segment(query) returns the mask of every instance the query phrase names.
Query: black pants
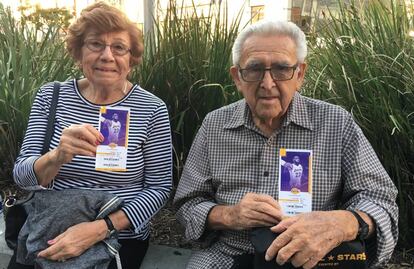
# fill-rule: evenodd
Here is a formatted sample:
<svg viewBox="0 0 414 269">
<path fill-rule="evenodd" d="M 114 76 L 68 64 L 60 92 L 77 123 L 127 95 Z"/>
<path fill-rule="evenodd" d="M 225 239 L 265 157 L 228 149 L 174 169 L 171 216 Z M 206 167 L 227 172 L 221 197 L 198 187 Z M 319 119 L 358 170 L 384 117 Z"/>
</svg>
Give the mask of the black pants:
<svg viewBox="0 0 414 269">
<path fill-rule="evenodd" d="M 34 269 L 34 266 L 26 265 L 21 264 L 16 262 L 16 252 L 14 252 L 13 255 L 10 260 L 8 265 L 7 269 Z"/>
<path fill-rule="evenodd" d="M 120 239 L 119 242 L 121 245 L 119 252 L 121 260 L 122 268 L 125 269 L 139 269 L 141 264 L 148 249 L 149 243 L 149 239 L 143 241 L 134 239 Z M 15 253 L 14 253 L 8 265 L 7 269 L 34 269 L 34 266 L 23 265 L 16 262 L 16 257 Z M 117 269 L 116 261 L 114 258 L 109 265 L 108 269 Z"/>
<path fill-rule="evenodd" d="M 148 249 L 149 243 L 149 239 L 143 241 L 134 239 L 120 239 L 119 242 L 121 245 L 119 252 L 121 260 L 122 268 L 125 269 L 139 269 L 141 264 Z M 108 269 L 115 269 L 117 268 L 115 259 L 113 259 L 109 265 Z"/>
</svg>

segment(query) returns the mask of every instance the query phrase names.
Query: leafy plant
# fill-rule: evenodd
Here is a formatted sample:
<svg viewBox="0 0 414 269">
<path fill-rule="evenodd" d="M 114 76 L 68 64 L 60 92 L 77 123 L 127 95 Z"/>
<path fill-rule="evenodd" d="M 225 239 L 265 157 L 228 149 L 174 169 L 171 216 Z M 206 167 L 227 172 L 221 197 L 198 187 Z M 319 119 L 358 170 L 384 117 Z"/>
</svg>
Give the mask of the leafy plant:
<svg viewBox="0 0 414 269">
<path fill-rule="evenodd" d="M 11 174 L 13 165 L 18 153 L 26 129 L 28 117 L 32 103 L 35 91 L 43 84 L 49 81 L 58 80 L 64 80 L 72 75 L 73 63 L 69 57 L 64 54 L 62 40 L 58 27 L 51 27 L 45 32 L 25 26 L 17 22 L 13 17 L 9 9 L 5 9 L 0 3 L 0 152 L 0 185 L 10 184 L 12 179 Z"/>
<path fill-rule="evenodd" d="M 169 1 L 169 8 L 164 18 L 156 23 L 154 32 L 145 36 L 145 52 L 142 65 L 132 80 L 140 81 L 143 87 L 153 92 L 167 103 L 170 115 L 173 134 L 173 142 L 175 154 L 175 179 L 178 179 L 183 164 L 191 146 L 194 137 L 205 115 L 212 110 L 232 102 L 241 97 L 232 85 L 232 81 L 228 71 L 231 65 L 230 57 L 232 45 L 237 34 L 240 22 L 240 17 L 236 18 L 232 23 L 228 24 L 227 7 L 223 5 L 211 5 L 207 14 L 198 15 L 194 6 L 192 13 L 185 13 L 176 5 L 176 1 Z"/>
<path fill-rule="evenodd" d="M 314 33 L 309 37 L 311 51 L 308 61 L 310 65 L 304 92 L 308 95 L 341 105 L 353 114 L 388 172 L 399 190 L 398 201 L 400 212 L 399 226 L 400 230 L 400 247 L 410 248 L 414 247 L 414 230 L 412 225 L 414 218 L 414 98 L 413 90 L 414 80 L 414 41 L 408 34 L 413 25 L 404 1 L 393 0 L 391 1 L 366 1 L 360 6 L 358 1 L 351 1 L 351 5 L 345 5 L 339 0 L 339 12 L 337 17 L 317 23 Z"/>
<path fill-rule="evenodd" d="M 63 27 L 64 29 L 68 27 L 70 23 L 70 19 L 72 18 L 72 14 L 67 9 L 63 8 L 52 8 L 44 9 L 39 6 L 41 5 L 37 5 L 33 6 L 21 6 L 19 9 L 22 17 L 21 19 L 24 26 L 28 23 L 32 23 L 38 31 L 44 28 L 48 29 L 51 25 L 52 26 L 60 28 Z"/>
</svg>

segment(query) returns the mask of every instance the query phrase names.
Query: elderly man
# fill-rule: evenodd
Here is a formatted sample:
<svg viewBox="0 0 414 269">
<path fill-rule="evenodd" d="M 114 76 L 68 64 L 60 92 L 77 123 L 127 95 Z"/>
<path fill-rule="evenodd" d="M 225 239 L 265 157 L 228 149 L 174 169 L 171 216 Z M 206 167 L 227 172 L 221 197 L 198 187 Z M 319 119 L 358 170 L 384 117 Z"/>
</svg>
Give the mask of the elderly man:
<svg viewBox="0 0 414 269">
<path fill-rule="evenodd" d="M 305 62 L 307 51 L 305 35 L 295 24 L 287 22 L 263 21 L 246 27 L 238 36 L 233 47 L 233 66 L 229 69 L 234 82 L 244 99 L 210 113 L 206 117 L 194 141 L 177 190 L 174 202 L 178 208 L 177 217 L 184 226 L 186 237 L 191 240 L 202 240 L 216 236 L 216 240 L 207 248 L 193 254 L 187 268 L 231 268 L 237 255 L 255 252 L 248 238 L 248 230 L 255 227 L 270 226 L 272 231 L 280 234 L 267 249 L 266 260 L 273 260 L 279 264 L 290 262 L 296 267 L 312 268 L 331 250 L 341 243 L 359 238 L 367 241 L 368 263 L 371 268 L 382 265 L 389 260 L 398 238 L 397 222 L 398 218 L 398 209 L 395 203 L 397 191 L 366 138 L 349 113 L 337 106 L 299 95 L 307 66 Z M 280 206 L 278 185 L 281 148 L 311 150 L 313 154 L 312 168 L 313 172 L 312 211 L 287 218 Z"/>
</svg>

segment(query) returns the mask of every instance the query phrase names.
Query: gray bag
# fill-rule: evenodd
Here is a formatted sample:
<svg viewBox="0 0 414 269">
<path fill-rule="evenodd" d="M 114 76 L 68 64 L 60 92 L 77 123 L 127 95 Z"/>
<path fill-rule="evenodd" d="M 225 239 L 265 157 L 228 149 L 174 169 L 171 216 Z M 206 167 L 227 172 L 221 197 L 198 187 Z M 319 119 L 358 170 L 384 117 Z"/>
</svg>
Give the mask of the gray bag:
<svg viewBox="0 0 414 269">
<path fill-rule="evenodd" d="M 105 216 L 119 209 L 122 204 L 122 200 L 116 196 L 108 192 L 102 191 L 69 189 L 60 191 L 50 190 L 35 191 L 32 199 L 24 204 L 28 213 L 27 220 L 21 230 L 18 239 L 17 262 L 42 268 L 59 269 L 72 269 L 107 268 L 110 262 L 118 252 L 120 245 L 117 240 L 117 234 L 96 244 L 87 250 L 80 256 L 68 259 L 64 262 L 57 262 L 37 257 L 37 254 L 48 247 L 47 241 L 54 238 L 65 231 L 70 227 L 81 222 L 89 222 L 97 219 L 101 219 Z"/>
</svg>

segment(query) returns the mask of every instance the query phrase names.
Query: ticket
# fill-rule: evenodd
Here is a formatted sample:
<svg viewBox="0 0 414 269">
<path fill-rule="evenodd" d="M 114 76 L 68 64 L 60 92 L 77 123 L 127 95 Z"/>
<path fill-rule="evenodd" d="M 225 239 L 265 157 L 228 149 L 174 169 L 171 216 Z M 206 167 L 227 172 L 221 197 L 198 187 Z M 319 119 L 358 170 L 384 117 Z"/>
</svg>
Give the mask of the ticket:
<svg viewBox="0 0 414 269">
<path fill-rule="evenodd" d="M 116 107 L 102 106 L 100 110 L 99 119 L 99 130 L 104 137 L 104 141 L 97 147 L 95 167 L 96 170 L 119 171 L 126 171 L 128 142 L 128 133 L 130 116 L 130 112 L 129 108 L 121 107 Z"/>
<path fill-rule="evenodd" d="M 279 184 L 278 188 L 279 192 L 279 202 L 285 216 L 291 216 L 312 211 L 312 150 L 289 149 L 281 148 L 279 151 Z"/>
</svg>

